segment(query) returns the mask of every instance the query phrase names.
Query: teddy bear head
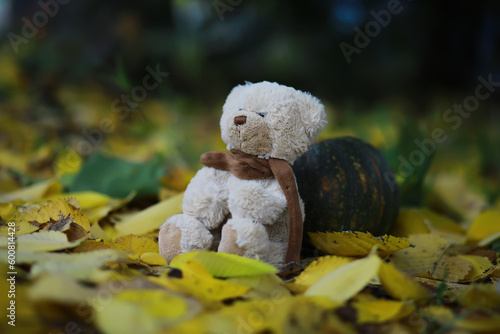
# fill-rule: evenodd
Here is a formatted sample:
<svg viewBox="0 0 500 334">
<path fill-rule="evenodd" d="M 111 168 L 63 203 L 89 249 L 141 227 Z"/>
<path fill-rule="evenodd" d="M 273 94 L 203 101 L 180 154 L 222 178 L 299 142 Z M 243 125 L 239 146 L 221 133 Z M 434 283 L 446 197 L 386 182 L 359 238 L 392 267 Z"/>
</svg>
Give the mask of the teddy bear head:
<svg viewBox="0 0 500 334">
<path fill-rule="evenodd" d="M 285 160 L 292 164 L 298 156 L 307 151 L 308 146 L 326 124 L 324 107 L 318 99 L 309 94 L 280 84 L 265 81 L 258 83 L 248 83 L 234 87 L 228 96 L 223 108 L 223 112 L 220 123 L 222 134 L 222 138 L 229 150 L 234 149 L 263 158 L 276 158 Z"/>
</svg>

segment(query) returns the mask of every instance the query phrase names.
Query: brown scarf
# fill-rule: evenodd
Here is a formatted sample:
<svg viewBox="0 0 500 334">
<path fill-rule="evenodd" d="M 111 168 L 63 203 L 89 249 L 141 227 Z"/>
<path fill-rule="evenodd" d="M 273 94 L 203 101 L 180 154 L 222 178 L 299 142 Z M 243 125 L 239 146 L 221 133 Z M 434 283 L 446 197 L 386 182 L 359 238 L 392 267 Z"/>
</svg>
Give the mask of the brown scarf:
<svg viewBox="0 0 500 334">
<path fill-rule="evenodd" d="M 293 261 L 299 261 L 302 241 L 303 228 L 302 215 L 299 202 L 299 197 L 294 174 L 292 169 L 288 162 L 284 160 L 275 158 L 265 159 L 261 158 L 238 151 L 232 150 L 233 155 L 227 152 L 218 151 L 208 152 L 202 155 L 200 160 L 202 164 L 217 169 L 230 171 L 234 175 L 239 178 L 245 180 L 251 180 L 275 177 L 285 195 L 287 202 L 289 211 L 290 227 L 288 247 L 285 258 L 286 263 Z"/>
</svg>

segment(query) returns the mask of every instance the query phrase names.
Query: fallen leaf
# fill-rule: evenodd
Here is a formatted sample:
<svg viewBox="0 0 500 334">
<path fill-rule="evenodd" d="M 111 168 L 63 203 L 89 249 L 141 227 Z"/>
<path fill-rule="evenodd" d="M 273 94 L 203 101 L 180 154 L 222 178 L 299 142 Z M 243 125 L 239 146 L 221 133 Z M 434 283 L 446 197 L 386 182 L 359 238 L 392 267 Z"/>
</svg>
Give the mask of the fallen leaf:
<svg viewBox="0 0 500 334">
<path fill-rule="evenodd" d="M 413 234 L 423 234 L 430 233 L 429 223 L 424 216 L 420 210 L 416 209 L 406 209 L 402 208 L 399 212 L 397 219 L 391 232 L 391 235 L 402 237 L 408 237 Z"/>
<path fill-rule="evenodd" d="M 445 280 L 448 282 L 455 283 L 459 282 L 465 279 L 471 270 L 472 266 L 470 262 L 464 259 L 460 258 L 456 256 L 443 255 L 440 259 L 436 264 L 434 270 L 430 272 L 431 276 L 434 278 Z"/>
<path fill-rule="evenodd" d="M 471 264 L 471 269 L 467 275 L 462 279 L 468 281 L 472 281 L 482 277 L 485 272 L 493 266 L 493 265 L 488 258 L 482 256 L 468 255 L 458 255 L 456 256 L 467 261 Z"/>
<path fill-rule="evenodd" d="M 496 286 L 492 284 L 471 284 L 473 285 L 468 285 L 458 293 L 456 295 L 458 302 L 465 307 L 475 310 L 487 310 L 496 308 L 500 307 L 500 294 L 496 290 Z"/>
<path fill-rule="evenodd" d="M 411 236 L 407 239 L 415 246 L 412 248 L 408 248 L 400 250 L 391 255 L 390 260 L 397 268 L 412 275 L 433 273 L 435 265 L 449 245 L 448 241 L 442 237 L 431 234 L 416 234 Z"/>
<path fill-rule="evenodd" d="M 51 251 L 65 249 L 75 247 L 84 241 L 87 237 L 71 242 L 69 242 L 67 237 L 65 233 L 57 231 L 43 231 L 30 234 L 22 235 L 17 238 L 17 251 Z M 2 237 L 0 240 L 0 247 L 7 247 L 7 238 Z"/>
<path fill-rule="evenodd" d="M 287 296 L 291 296 L 290 291 L 286 288 L 284 283 L 277 275 L 273 274 L 258 274 L 260 275 L 249 276 L 231 277 L 227 279 L 227 281 L 241 285 L 243 285 L 252 288 L 245 294 L 245 298 L 254 299 L 265 298 L 274 299 L 280 297 Z"/>
<path fill-rule="evenodd" d="M 24 263 L 33 264 L 30 273 L 30 277 L 37 277 L 48 274 L 53 275 L 71 277 L 77 279 L 93 282 L 101 282 L 107 279 L 112 275 L 111 271 L 101 270 L 106 263 L 114 262 L 124 258 L 122 254 L 112 248 L 106 250 L 99 250 L 92 252 L 75 254 L 55 253 L 18 252 L 16 260 L 17 263 Z"/>
<path fill-rule="evenodd" d="M 411 314 L 415 308 L 413 304 L 409 302 L 406 302 L 390 300 L 376 299 L 371 296 L 360 295 L 353 301 L 352 305 L 355 309 L 357 313 L 357 321 L 359 324 L 372 323 L 383 323 L 394 320 L 398 320 Z"/>
<path fill-rule="evenodd" d="M 24 188 L 19 189 L 5 194 L 0 194 L 0 202 L 9 202 L 15 200 L 31 201 L 35 201 L 47 196 L 53 195 L 61 192 L 62 188 L 61 184 L 57 180 L 49 179 L 50 180 L 43 181 Z"/>
<path fill-rule="evenodd" d="M 378 276 L 382 285 L 391 297 L 402 300 L 409 300 L 422 301 L 428 298 L 429 294 L 428 290 L 415 281 L 408 275 L 398 270 L 395 266 L 390 263 L 381 263 L 378 273 Z"/>
<path fill-rule="evenodd" d="M 182 212 L 182 205 L 183 193 L 180 193 L 145 209 L 137 213 L 125 216 L 121 221 L 115 225 L 119 233 L 124 234 L 145 234 L 159 228 L 166 220 L 168 218 L 174 215 Z"/>
<path fill-rule="evenodd" d="M 158 253 L 154 252 L 146 252 L 142 254 L 141 254 L 139 258 L 140 260 L 141 261 L 149 265 L 166 265 L 168 264 L 164 258 Z"/>
<path fill-rule="evenodd" d="M 104 194 L 91 191 L 84 191 L 82 192 L 77 192 L 66 194 L 58 194 L 43 198 L 44 201 L 51 201 L 64 200 L 68 198 L 73 198 L 78 201 L 83 212 L 91 223 L 96 222 L 105 217 L 112 211 L 117 209 L 128 203 L 135 195 L 134 191 L 130 195 L 123 199 L 112 198 Z"/>
<path fill-rule="evenodd" d="M 57 275 L 46 275 L 37 280 L 29 290 L 29 295 L 32 301 L 52 301 L 66 304 L 71 303 L 75 304 L 80 303 L 85 303 L 92 299 L 96 294 L 96 290 L 84 286 L 80 284 L 75 280 L 65 276 Z"/>
<path fill-rule="evenodd" d="M 472 225 L 467 232 L 467 239 L 471 242 L 479 242 L 483 239 L 487 238 L 500 232 L 500 210 L 489 210 L 480 214 L 474 221 Z"/>
<path fill-rule="evenodd" d="M 380 237 L 376 237 L 367 232 L 352 232 L 345 231 L 341 232 L 319 232 L 309 233 L 312 244 L 318 249 L 331 255 L 348 256 L 367 256 L 371 251 L 375 245 L 378 246 L 377 251 L 380 256 L 385 256 L 410 246 L 410 242 L 406 239 L 385 235 Z"/>
<path fill-rule="evenodd" d="M 219 277 L 223 278 L 232 277 L 251 276 L 272 273 L 276 273 L 277 269 L 271 265 L 258 260 L 248 258 L 236 255 L 221 252 L 203 251 L 196 251 L 194 252 L 184 253 L 177 256 L 171 261 L 170 266 L 182 269 L 183 265 L 188 262 L 197 262 L 203 265 L 209 273 L 215 277 Z"/>
<path fill-rule="evenodd" d="M 218 304 L 213 302 L 220 302 L 226 299 L 235 298 L 246 294 L 250 289 L 250 287 L 215 278 L 198 262 L 188 261 L 182 265 L 182 278 L 170 278 L 150 277 L 149 279 L 154 282 L 171 290 L 187 294 L 201 301 L 206 307 L 219 308 Z"/>
<path fill-rule="evenodd" d="M 160 289 L 130 289 L 115 294 L 107 303 L 99 303 L 98 300 L 93 301 L 96 317 L 96 321 L 102 331 L 106 333 L 158 333 L 166 330 L 171 326 L 182 321 L 187 321 L 200 311 L 200 307 L 196 302 L 189 300 L 169 291 Z"/>
<path fill-rule="evenodd" d="M 14 220 L 17 223 L 28 223 L 39 226 L 45 224 L 49 224 L 48 230 L 53 229 L 57 231 L 61 231 L 68 227 L 66 224 L 74 223 L 82 227 L 85 231 L 90 232 L 90 224 L 87 218 L 81 210 L 77 201 L 73 199 L 60 199 L 56 201 L 49 201 L 45 204 L 33 205 L 28 206 L 19 214 L 15 215 Z"/>
<path fill-rule="evenodd" d="M 288 284 L 288 286 L 293 292 L 298 293 L 302 293 L 306 291 L 310 286 L 335 269 L 352 261 L 352 259 L 350 258 L 334 256 L 324 256 L 317 259 L 310 264 L 300 275 L 296 277 L 293 283 Z"/>
<path fill-rule="evenodd" d="M 139 197 L 150 195 L 157 195 L 159 188 L 159 180 L 163 172 L 163 162 L 160 156 L 157 155 L 149 161 L 144 163 L 138 163 L 121 160 L 101 153 L 96 153 L 91 156 L 82 166 L 75 176 L 70 188 L 70 192 L 90 191 L 94 191 L 114 197 L 123 198 L 135 191 Z"/>
<path fill-rule="evenodd" d="M 313 333 L 337 333 L 348 334 L 357 332 L 351 326 L 342 322 L 333 311 L 338 305 L 326 297 L 307 297 L 303 296 L 289 297 L 281 296 L 273 299 L 259 299 L 248 301 L 240 301 L 214 312 L 206 312 L 191 320 L 171 329 L 171 333 L 180 334 L 203 333 L 288 333 L 292 334 Z"/>
<path fill-rule="evenodd" d="M 374 254 L 368 255 L 368 257 L 350 262 L 335 269 L 331 272 L 309 287 L 305 292 L 305 296 L 327 296 L 335 302 L 344 302 L 352 297 L 367 285 L 374 276 L 376 276 L 382 262 L 378 256 Z"/>
</svg>

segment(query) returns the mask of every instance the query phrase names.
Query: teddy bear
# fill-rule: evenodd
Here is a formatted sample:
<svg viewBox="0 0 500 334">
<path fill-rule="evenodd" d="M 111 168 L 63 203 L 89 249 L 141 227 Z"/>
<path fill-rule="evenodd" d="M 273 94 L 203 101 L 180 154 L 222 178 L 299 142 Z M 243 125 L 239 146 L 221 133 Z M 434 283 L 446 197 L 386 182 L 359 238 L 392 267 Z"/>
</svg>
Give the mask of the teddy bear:
<svg viewBox="0 0 500 334">
<path fill-rule="evenodd" d="M 199 250 L 213 250 L 259 259 L 279 268 L 292 261 L 299 261 L 304 217 L 304 207 L 299 195 L 291 166 L 298 156 L 307 151 L 308 147 L 327 123 L 324 107 L 318 99 L 307 93 L 277 83 L 266 82 L 248 83 L 234 87 L 225 101 L 220 122 L 222 139 L 230 152 L 209 152 L 202 155 L 200 160 L 205 166 L 197 172 L 186 189 L 182 204 L 182 213 L 168 218 L 159 230 L 159 252 L 169 262 L 180 253 Z"/>
</svg>

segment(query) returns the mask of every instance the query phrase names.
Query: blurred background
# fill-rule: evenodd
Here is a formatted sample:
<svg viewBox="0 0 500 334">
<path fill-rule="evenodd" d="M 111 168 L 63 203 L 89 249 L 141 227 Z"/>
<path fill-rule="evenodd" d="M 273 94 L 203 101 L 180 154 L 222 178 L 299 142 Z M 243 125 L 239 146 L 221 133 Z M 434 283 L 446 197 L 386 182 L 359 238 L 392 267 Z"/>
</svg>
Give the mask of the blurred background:
<svg viewBox="0 0 500 334">
<path fill-rule="evenodd" d="M 374 1 L 370 0 L 272 1 L 219 0 L 131 1 L 0 0 L 0 147 L 1 185 L 3 193 L 55 175 L 70 191 L 90 187 L 81 174 L 103 172 L 89 167 L 106 159 L 142 168 L 159 180 L 162 190 L 181 191 L 199 166 L 198 155 L 207 150 L 224 149 L 218 126 L 222 105 L 231 88 L 244 82 L 275 81 L 313 94 L 325 102 L 329 124 L 320 139 L 350 134 L 368 141 L 382 151 L 397 174 L 405 205 L 421 205 L 430 202 L 437 210 L 460 216 L 463 205 L 479 210 L 498 201 L 500 181 L 500 3 L 496 1 Z M 161 192 L 155 181 L 140 191 L 145 196 Z M 414 142 L 433 140 L 434 147 L 427 152 Z M 435 142 L 432 134 L 435 129 L 442 129 L 444 141 Z M 453 112 L 454 106 L 465 103 L 471 111 Z M 104 192 L 123 197 L 129 189 L 118 192 L 108 187 Z M 476 95 L 478 85 L 484 85 L 480 92 L 488 98 L 479 100 Z M 104 180 L 115 177 L 116 169 L 103 176 Z"/>
</svg>

